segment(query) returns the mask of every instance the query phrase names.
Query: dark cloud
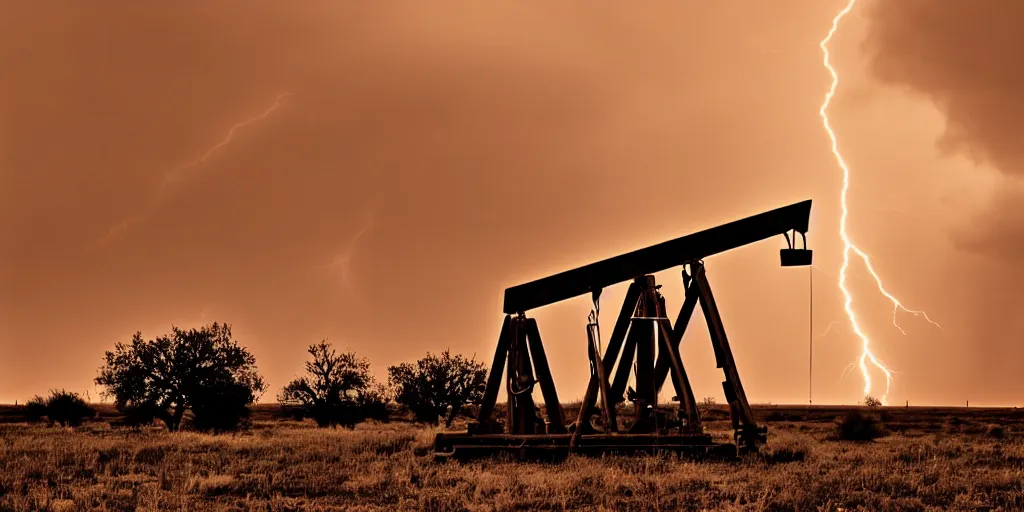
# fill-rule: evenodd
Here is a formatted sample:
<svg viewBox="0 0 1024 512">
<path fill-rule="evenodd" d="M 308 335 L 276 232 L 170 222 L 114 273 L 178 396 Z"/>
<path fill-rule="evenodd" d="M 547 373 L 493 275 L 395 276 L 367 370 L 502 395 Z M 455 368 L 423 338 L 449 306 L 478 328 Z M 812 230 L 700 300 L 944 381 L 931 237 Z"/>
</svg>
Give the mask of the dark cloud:
<svg viewBox="0 0 1024 512">
<path fill-rule="evenodd" d="M 882 82 L 926 97 L 946 116 L 946 128 L 936 144 L 945 154 L 966 156 L 977 165 L 978 180 L 990 181 L 995 172 L 998 186 L 988 203 L 979 210 L 958 212 L 963 219 L 950 229 L 951 241 L 962 256 L 934 254 L 936 258 L 945 257 L 951 263 L 948 278 L 949 298 L 959 304 L 955 313 L 960 319 L 968 348 L 963 361 L 973 360 L 966 381 L 985 384 L 987 397 L 1019 401 L 1018 363 L 1023 356 L 1019 341 L 1024 333 L 1024 303 L 1019 293 L 1024 274 L 1024 174 L 1024 67 L 1020 64 L 1024 59 L 1024 2 L 1012 0 L 878 0 L 864 8 L 869 22 L 864 48 L 870 57 L 870 72 Z M 927 350 L 951 351 L 952 343 Z M 964 393 L 974 392 L 969 385 Z"/>
<path fill-rule="evenodd" d="M 865 48 L 870 53 L 872 74 L 885 83 L 906 88 L 926 96 L 943 111 L 947 119 L 946 129 L 938 144 L 945 151 L 967 155 L 975 161 L 998 169 L 1006 179 L 1006 186 L 996 194 L 989 210 L 966 222 L 972 228 L 959 230 L 953 240 L 961 248 L 1020 261 L 1024 254 L 1024 197 L 1017 182 L 1024 178 L 1024 64 L 1024 29 L 1024 2 L 1009 0 L 978 1 L 974 0 L 885 0 L 873 2 L 865 10 L 870 22 Z"/>
</svg>

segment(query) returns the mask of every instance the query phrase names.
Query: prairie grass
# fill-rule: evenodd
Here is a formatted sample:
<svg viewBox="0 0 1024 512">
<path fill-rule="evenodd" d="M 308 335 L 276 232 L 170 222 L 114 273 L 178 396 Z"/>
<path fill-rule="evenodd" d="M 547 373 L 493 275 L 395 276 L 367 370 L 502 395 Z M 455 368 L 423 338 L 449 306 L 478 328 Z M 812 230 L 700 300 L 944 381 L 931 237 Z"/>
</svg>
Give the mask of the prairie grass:
<svg viewBox="0 0 1024 512">
<path fill-rule="evenodd" d="M 1016 424 L 1006 425 L 986 418 L 974 434 L 969 421 L 960 421 L 956 433 L 948 429 L 896 429 L 878 441 L 856 443 L 834 440 L 832 422 L 769 421 L 769 442 L 760 453 L 736 462 L 693 462 L 668 455 L 590 458 L 573 456 L 561 464 L 512 462 L 494 459 L 465 463 L 435 463 L 429 455 L 436 430 L 403 422 L 363 424 L 352 430 L 315 429 L 310 422 L 263 418 L 249 432 L 216 436 L 187 432 L 171 433 L 155 428 L 136 432 L 95 422 L 73 429 L 12 423 L 0 424 L 0 511 L 140 510 L 285 511 L 370 510 L 653 510 L 1024 510 L 1024 446 Z"/>
</svg>

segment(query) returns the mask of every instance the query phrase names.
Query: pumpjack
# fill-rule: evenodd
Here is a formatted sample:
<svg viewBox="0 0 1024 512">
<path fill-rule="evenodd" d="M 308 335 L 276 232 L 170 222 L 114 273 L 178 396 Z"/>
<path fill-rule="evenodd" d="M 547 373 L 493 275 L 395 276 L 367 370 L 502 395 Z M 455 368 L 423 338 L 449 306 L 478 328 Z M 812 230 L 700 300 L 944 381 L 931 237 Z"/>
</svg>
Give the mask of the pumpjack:
<svg viewBox="0 0 1024 512">
<path fill-rule="evenodd" d="M 756 450 L 767 441 L 767 428 L 756 421 L 741 384 L 740 377 L 704 267 L 704 258 L 782 234 L 788 244 L 780 253 L 782 267 L 811 266 L 813 252 L 805 245 L 812 200 L 806 200 L 506 289 L 504 296 L 504 319 L 483 397 L 476 417 L 465 432 L 439 433 L 435 439 L 435 458 L 463 458 L 505 452 L 518 456 L 671 451 L 697 456 L 703 455 L 733 457 Z M 594 306 L 587 323 L 587 349 L 591 374 L 578 414 L 568 425 L 558 397 L 536 320 L 526 316 L 526 311 L 590 293 Z M 718 368 L 724 371 L 723 387 L 732 423 L 733 443 L 717 443 L 705 429 L 678 348 L 698 303 L 706 320 Z M 598 318 L 602 288 L 631 280 L 603 355 Z M 685 297 L 674 324 L 666 315 L 666 302 L 652 274 L 681 266 Z M 658 396 L 669 376 L 674 389 L 675 411 L 659 408 Z M 503 375 L 507 398 L 504 425 L 492 418 Z M 632 402 L 632 422 L 619 422 L 617 406 L 627 400 Z M 546 416 L 542 422 L 532 394 L 539 384 Z M 632 374 L 636 389 L 625 389 Z M 795 243 L 799 233 L 804 247 Z"/>
</svg>

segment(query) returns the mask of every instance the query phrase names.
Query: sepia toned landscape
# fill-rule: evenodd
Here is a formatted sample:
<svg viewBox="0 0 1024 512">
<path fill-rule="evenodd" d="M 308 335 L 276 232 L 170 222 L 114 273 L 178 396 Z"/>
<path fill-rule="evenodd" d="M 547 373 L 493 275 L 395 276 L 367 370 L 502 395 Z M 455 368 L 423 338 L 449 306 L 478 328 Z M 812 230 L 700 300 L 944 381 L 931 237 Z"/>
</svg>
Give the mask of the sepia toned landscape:
<svg viewBox="0 0 1024 512">
<path fill-rule="evenodd" d="M 347 2 L 340 0 L 0 1 L 0 381 L 0 512 L 101 511 L 1024 511 L 1024 206 L 1023 0 L 824 0 L 613 2 Z"/>
<path fill-rule="evenodd" d="M 438 428 L 414 424 L 397 411 L 389 423 L 367 422 L 353 428 L 319 429 L 309 420 L 301 422 L 283 417 L 277 406 L 256 406 L 251 429 L 233 434 L 170 433 L 155 427 L 138 430 L 109 426 L 119 420 L 112 408 L 98 406 L 98 416 L 75 429 L 22 424 L 21 409 L 5 405 L 0 416 L 0 511 L 138 510 L 289 511 L 366 510 L 826 510 L 1020 510 L 1024 505 L 1024 409 L 814 407 L 754 406 L 757 416 L 769 426 L 770 441 L 761 451 L 736 462 L 695 462 L 668 455 L 588 457 L 574 456 L 559 464 L 491 459 L 467 463 L 433 461 L 432 442 Z M 841 441 L 837 425 L 851 409 L 879 420 L 884 430 L 872 442 Z M 708 428 L 728 436 L 727 413 L 718 406 L 703 406 Z"/>
</svg>

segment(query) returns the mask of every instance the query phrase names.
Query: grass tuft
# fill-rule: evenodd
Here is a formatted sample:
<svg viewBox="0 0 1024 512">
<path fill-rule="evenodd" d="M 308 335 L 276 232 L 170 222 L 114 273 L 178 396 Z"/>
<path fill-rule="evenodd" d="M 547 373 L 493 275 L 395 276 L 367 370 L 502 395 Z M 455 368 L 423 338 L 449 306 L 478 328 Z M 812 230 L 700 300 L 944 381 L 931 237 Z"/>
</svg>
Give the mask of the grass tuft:
<svg viewBox="0 0 1024 512">
<path fill-rule="evenodd" d="M 861 413 L 860 411 L 854 410 L 844 415 L 836 424 L 835 436 L 838 440 L 864 442 L 876 439 L 885 435 L 886 433 L 882 424 L 875 416 Z"/>
</svg>

